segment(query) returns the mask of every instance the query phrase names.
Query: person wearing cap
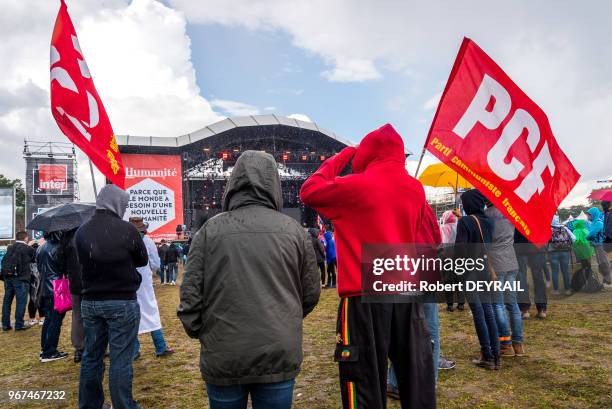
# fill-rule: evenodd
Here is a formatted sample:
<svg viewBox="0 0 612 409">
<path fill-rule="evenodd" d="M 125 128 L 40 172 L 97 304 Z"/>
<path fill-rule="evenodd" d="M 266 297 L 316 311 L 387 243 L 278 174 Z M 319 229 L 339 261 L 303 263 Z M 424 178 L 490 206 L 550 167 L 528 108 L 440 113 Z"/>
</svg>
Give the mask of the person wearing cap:
<svg viewBox="0 0 612 409">
<path fill-rule="evenodd" d="M 158 307 L 153 287 L 153 281 L 152 276 L 154 272 L 160 268 L 160 259 L 155 244 L 151 238 L 146 235 L 148 227 L 148 223 L 144 222 L 141 217 L 130 217 L 128 221 L 134 225 L 141 235 L 147 251 L 149 259 L 149 264 L 142 267 L 138 267 L 137 270 L 143 279 L 137 292 L 137 298 L 141 315 L 138 334 L 150 333 L 155 347 L 155 352 L 157 357 L 168 355 L 174 353 L 173 349 L 168 347 L 163 334 L 160 316 Z M 137 338 L 135 345 L 134 352 L 134 360 L 140 356 L 140 344 Z"/>
</svg>

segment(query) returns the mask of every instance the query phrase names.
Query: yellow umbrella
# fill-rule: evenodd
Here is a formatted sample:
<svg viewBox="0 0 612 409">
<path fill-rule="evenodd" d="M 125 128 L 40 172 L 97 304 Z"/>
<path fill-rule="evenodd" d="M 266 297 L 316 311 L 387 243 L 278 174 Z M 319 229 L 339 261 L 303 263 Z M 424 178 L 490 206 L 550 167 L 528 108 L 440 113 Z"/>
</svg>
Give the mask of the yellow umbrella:
<svg viewBox="0 0 612 409">
<path fill-rule="evenodd" d="M 459 188 L 466 189 L 472 188 L 471 184 L 456 172 L 443 163 L 437 163 L 427 167 L 418 178 L 423 185 L 435 187 L 451 187 L 456 193 Z"/>
</svg>

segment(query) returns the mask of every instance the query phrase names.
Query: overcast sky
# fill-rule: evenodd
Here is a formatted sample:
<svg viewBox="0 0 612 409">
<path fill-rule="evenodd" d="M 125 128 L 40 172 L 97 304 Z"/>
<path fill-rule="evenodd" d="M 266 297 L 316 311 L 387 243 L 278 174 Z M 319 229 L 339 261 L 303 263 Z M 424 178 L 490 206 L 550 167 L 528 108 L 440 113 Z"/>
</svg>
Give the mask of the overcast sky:
<svg viewBox="0 0 612 409">
<path fill-rule="evenodd" d="M 441 93 L 463 36 L 475 40 L 547 114 L 558 142 L 583 177 L 564 204 L 583 202 L 597 180 L 612 178 L 612 132 L 607 120 L 612 112 L 612 1 L 458 1 L 278 0 L 66 0 L 88 64 L 116 134 L 174 136 L 199 129 L 225 116 L 269 113 L 304 116 L 356 143 L 368 132 L 389 121 L 400 131 L 410 151 L 420 152 Z M 25 165 L 21 156 L 23 140 L 65 140 L 54 123 L 49 106 L 49 42 L 60 0 L 0 0 L 0 172 L 13 178 L 24 178 Z M 81 155 L 79 170 L 82 200 L 94 199 L 86 161 Z"/>
</svg>

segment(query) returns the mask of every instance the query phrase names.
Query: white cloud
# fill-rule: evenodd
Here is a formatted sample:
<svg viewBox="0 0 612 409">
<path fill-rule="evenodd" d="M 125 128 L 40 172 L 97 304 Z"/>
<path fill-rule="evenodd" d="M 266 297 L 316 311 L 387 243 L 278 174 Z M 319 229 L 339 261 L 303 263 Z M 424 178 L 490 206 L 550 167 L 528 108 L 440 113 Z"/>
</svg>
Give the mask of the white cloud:
<svg viewBox="0 0 612 409">
<path fill-rule="evenodd" d="M 286 117 L 290 118 L 306 122 L 313 122 L 307 115 L 303 114 L 295 113 L 296 114 L 291 114 Z"/>
<path fill-rule="evenodd" d="M 423 108 L 425 110 L 435 110 L 437 107 L 441 98 L 442 94 L 441 92 L 434 95 L 424 103 Z"/>
<path fill-rule="evenodd" d="M 245 103 L 236 101 L 219 99 L 214 99 L 210 101 L 212 107 L 222 110 L 230 116 L 245 116 L 256 115 L 260 114 L 260 110 L 256 107 L 252 105 Z"/>
<path fill-rule="evenodd" d="M 332 70 L 323 71 L 322 76 L 333 82 L 360 82 L 378 79 L 382 77 L 372 61 L 361 59 L 355 59 L 347 60 L 337 59 Z"/>
<path fill-rule="evenodd" d="M 99 92 L 117 134 L 172 136 L 189 132 L 221 118 L 200 94 L 191 60 L 190 38 L 186 35 L 184 15 L 154 0 L 85 0 L 68 2 L 69 10 L 77 31 L 81 46 Z M 24 139 L 66 141 L 52 118 L 49 106 L 49 44 L 59 2 L 28 0 L 0 0 L 0 39 L 0 140 L 3 148 L 0 173 L 22 178 L 24 165 L 21 153 Z M 93 194 L 88 164 L 84 155 L 79 154 L 79 177 L 82 200 L 93 200 Z M 98 188 L 103 182 L 103 178 L 97 170 Z"/>
</svg>

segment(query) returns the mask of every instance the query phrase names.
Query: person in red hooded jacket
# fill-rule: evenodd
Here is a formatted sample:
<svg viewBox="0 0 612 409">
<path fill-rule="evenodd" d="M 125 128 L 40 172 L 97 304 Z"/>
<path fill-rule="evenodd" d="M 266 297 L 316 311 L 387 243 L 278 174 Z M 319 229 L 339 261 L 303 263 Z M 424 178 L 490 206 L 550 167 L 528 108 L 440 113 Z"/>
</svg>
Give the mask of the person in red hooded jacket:
<svg viewBox="0 0 612 409">
<path fill-rule="evenodd" d="M 406 172 L 404 146 L 401 136 L 387 123 L 382 127 L 366 135 L 358 147 L 348 147 L 329 159 L 303 184 L 300 194 L 301 200 L 335 224 L 338 270 L 337 277 L 338 291 L 341 298 L 337 322 L 338 342 L 335 357 L 339 364 L 343 408 L 386 408 L 387 359 L 392 361 L 397 375 L 402 407 L 419 408 L 435 408 L 435 389 L 431 340 L 425 325 L 422 305 L 415 303 L 382 303 L 362 302 L 363 289 L 361 279 L 361 251 L 364 244 L 392 244 L 415 243 L 427 203 L 422 185 Z M 351 161 L 353 175 L 338 176 Z"/>
</svg>

